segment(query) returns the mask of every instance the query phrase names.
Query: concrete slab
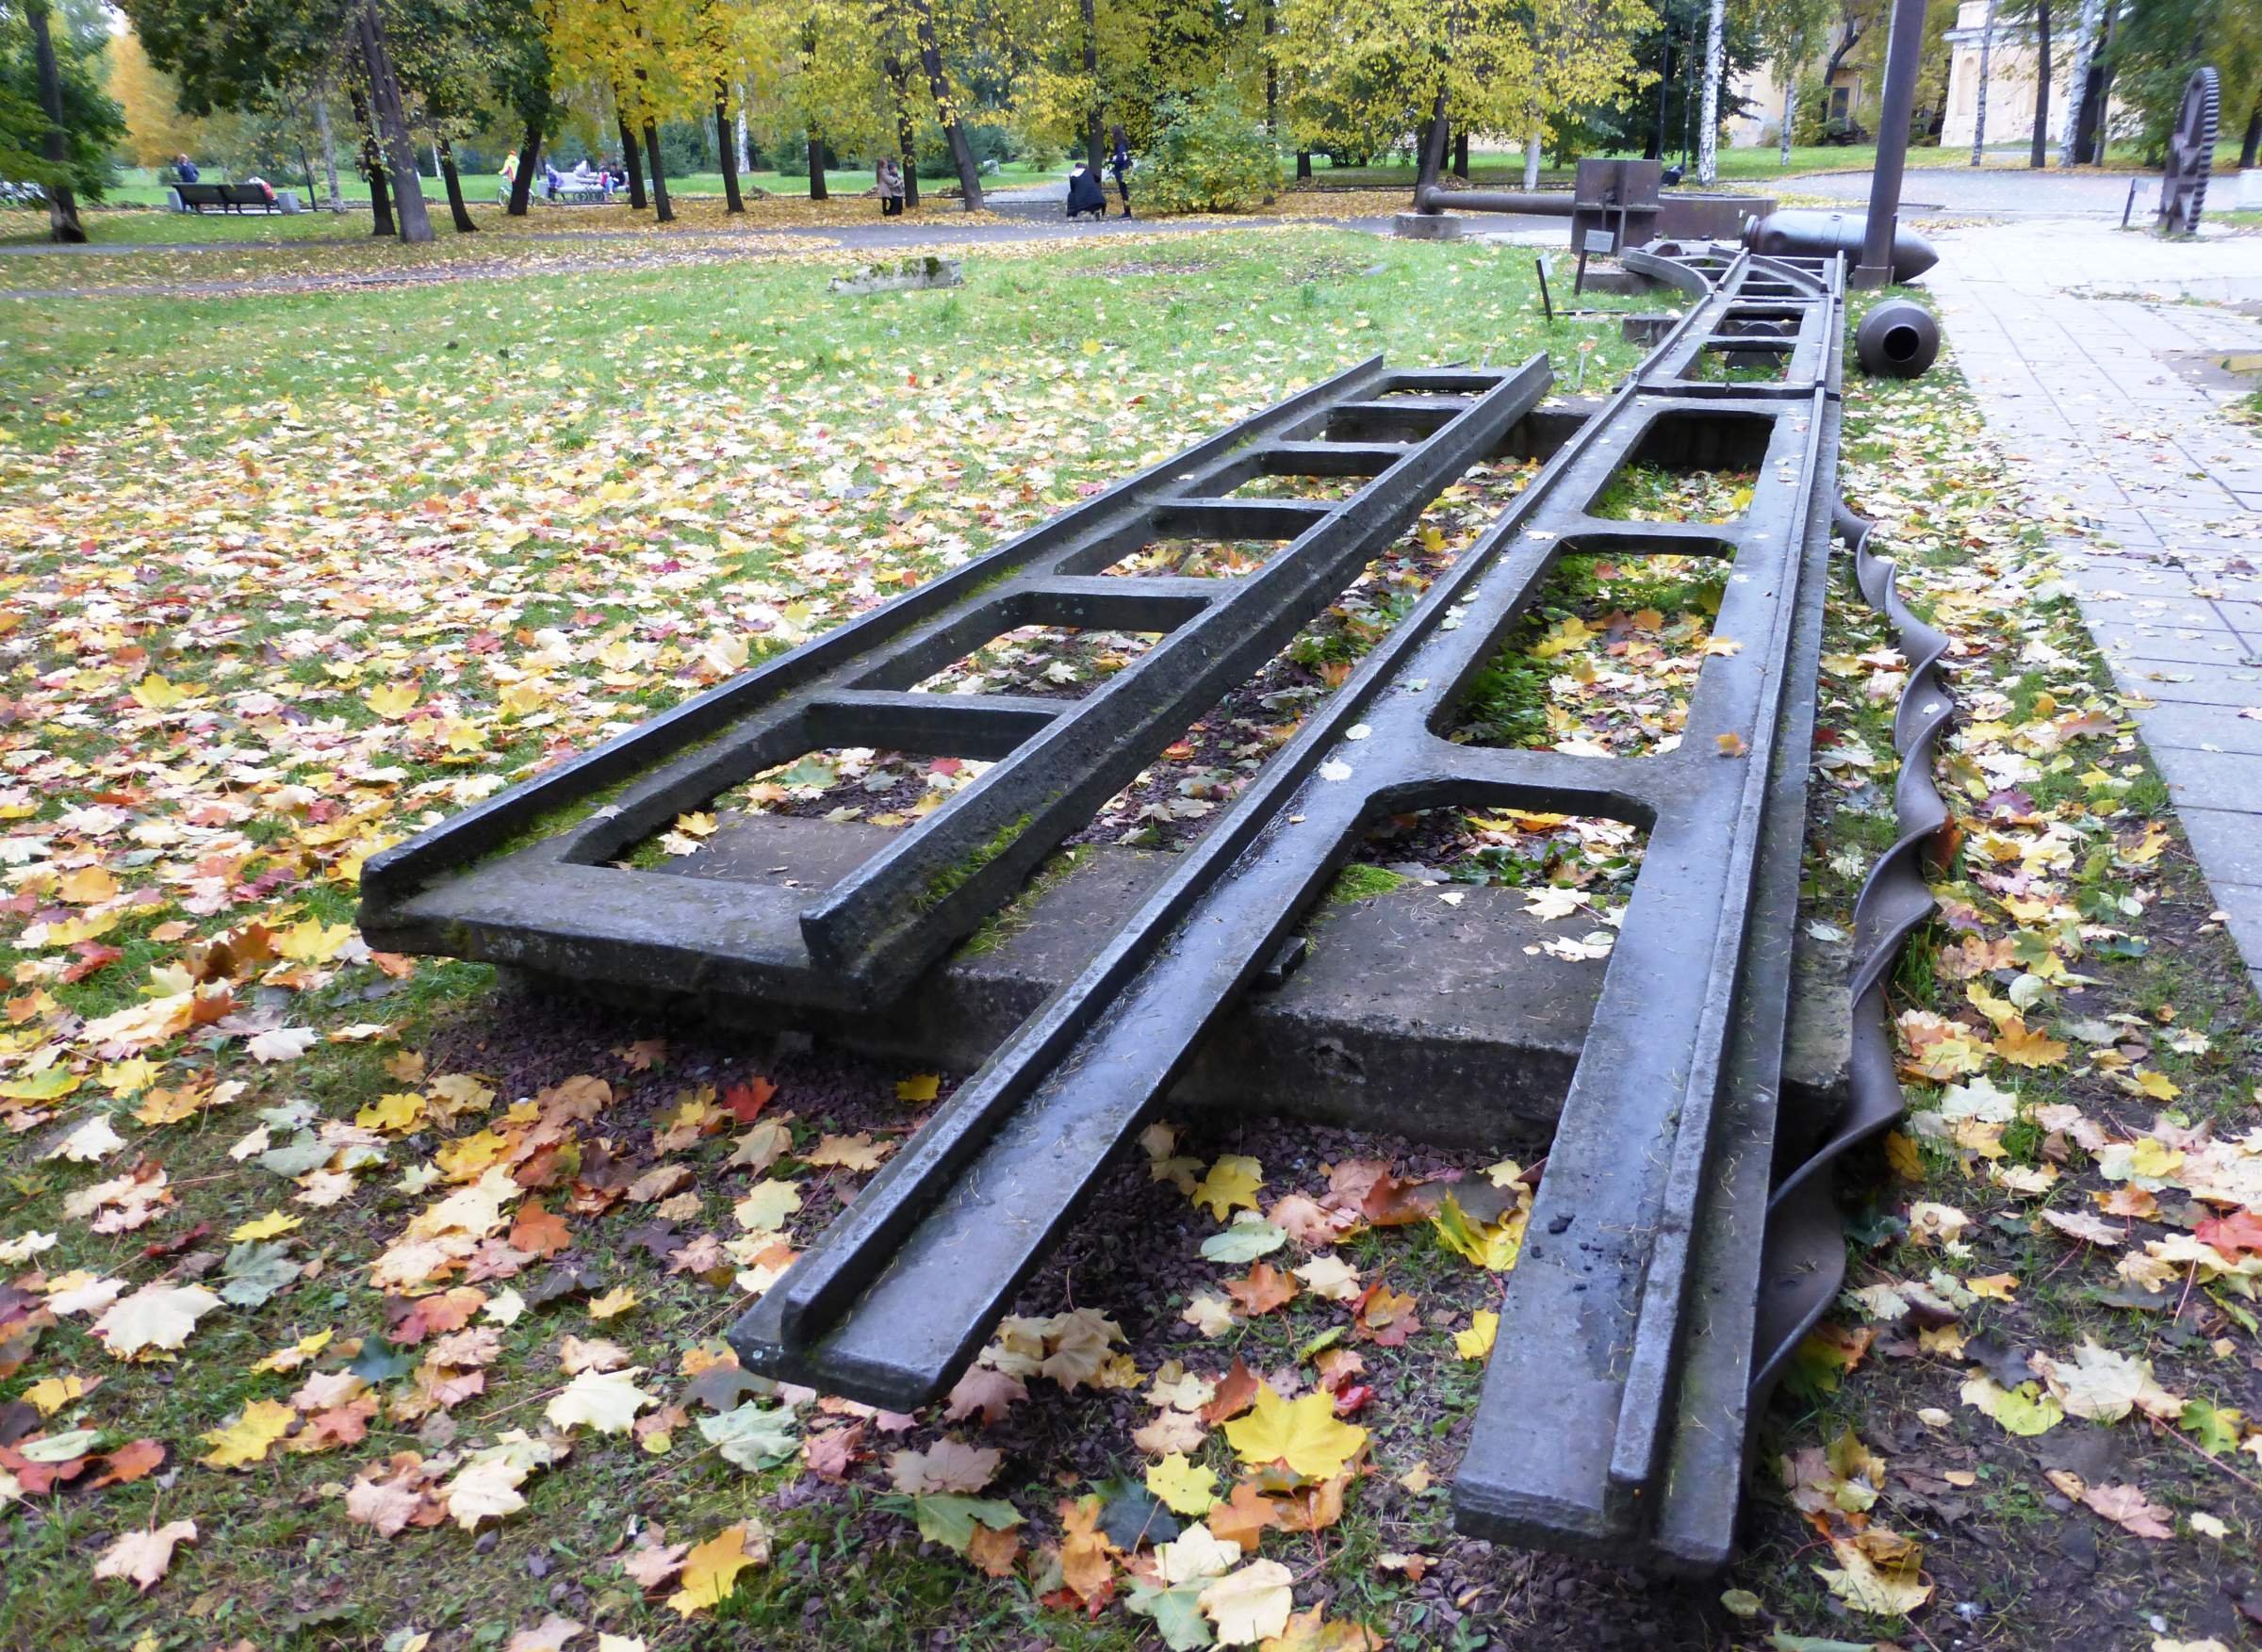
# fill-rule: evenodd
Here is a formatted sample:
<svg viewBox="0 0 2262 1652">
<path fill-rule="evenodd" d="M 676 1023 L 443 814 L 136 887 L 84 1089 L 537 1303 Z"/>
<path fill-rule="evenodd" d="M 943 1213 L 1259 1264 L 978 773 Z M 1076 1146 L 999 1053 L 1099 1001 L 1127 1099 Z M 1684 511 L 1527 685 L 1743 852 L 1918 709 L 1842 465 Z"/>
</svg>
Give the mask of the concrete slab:
<svg viewBox="0 0 2262 1652">
<path fill-rule="evenodd" d="M 2248 812 L 2191 807 L 2178 812 L 2196 857 L 2227 885 L 2262 886 L 2262 816 Z"/>
<path fill-rule="evenodd" d="M 1942 262 L 1929 276 L 1950 340 L 1996 435 L 2038 501 L 2086 519 L 2090 535 L 2063 547 L 2067 575 L 2122 692 L 2139 699 L 2136 722 L 2186 820 L 2193 849 L 2250 967 L 2262 978 L 2262 895 L 2250 905 L 2246 891 L 2261 889 L 2262 723 L 2237 715 L 2262 689 L 2262 443 L 2221 415 L 2240 385 L 2208 368 L 2207 352 L 2262 350 L 2262 243 L 2251 237 L 2172 244 L 2064 217 L 1944 233 Z"/>
<path fill-rule="evenodd" d="M 1408 1107 L 1421 1108 L 1424 1139 L 1483 1146 L 1519 1122 L 1544 1137 L 1560 1110 L 1602 983 L 1603 960 L 1567 961 L 1540 951 L 1565 929 L 1527 916 L 1522 892 L 1499 887 L 1405 885 L 1368 899 L 1327 905 L 1308 925 L 1303 959 L 1278 987 L 1246 994 L 1221 1022 L 1173 1095 L 1185 1106 L 1258 1111 L 1271 1098 L 1293 1097 L 1299 1117 L 1404 1134 Z M 670 1004 L 750 1031 L 806 1033 L 875 1055 L 971 1071 L 1058 988 L 1080 973 L 1140 898 L 1172 869 L 1173 854 L 1104 846 L 1086 848 L 1072 873 L 1044 878 L 880 1018 L 710 990 L 680 1000 L 585 982 L 546 982 L 546 987 L 620 1002 Z M 843 878 L 892 835 L 869 825 L 728 813 L 701 854 L 672 859 L 657 870 L 687 879 L 760 887 L 782 902 L 801 902 Z M 1799 934 L 1784 1086 L 1797 1105 L 1834 1106 L 1851 1051 L 1845 950 Z"/>
</svg>

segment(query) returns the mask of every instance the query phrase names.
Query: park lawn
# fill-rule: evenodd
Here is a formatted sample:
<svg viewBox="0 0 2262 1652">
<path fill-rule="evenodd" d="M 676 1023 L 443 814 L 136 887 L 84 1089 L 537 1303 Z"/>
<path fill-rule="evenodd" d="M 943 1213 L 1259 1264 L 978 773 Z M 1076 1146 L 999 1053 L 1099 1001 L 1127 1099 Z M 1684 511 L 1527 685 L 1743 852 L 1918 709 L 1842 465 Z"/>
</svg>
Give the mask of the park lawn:
<svg viewBox="0 0 2262 1652">
<path fill-rule="evenodd" d="M 126 168 L 105 192 L 101 204 L 117 206 L 165 206 L 169 200 L 167 186 L 157 181 L 154 168 Z M 1065 165 L 1041 169 L 1012 161 L 983 176 L 986 187 L 1014 187 L 1043 182 L 1065 175 Z M 808 196 L 808 174 L 789 174 L 760 169 L 740 174 L 742 182 L 773 194 Z M 875 187 L 875 173 L 868 168 L 826 170 L 828 188 L 836 193 L 861 193 Z M 721 172 L 694 172 L 669 180 L 670 188 L 687 195 L 722 195 L 725 190 Z M 484 171 L 461 174 L 467 201 L 493 200 L 500 180 L 495 172 Z M 340 172 L 340 195 L 347 203 L 366 210 L 369 194 L 365 182 L 349 169 Z M 428 202 L 444 213 L 447 196 L 437 176 L 422 176 L 419 181 Z M 298 189 L 303 201 L 309 197 L 303 172 L 268 179 L 279 188 Z M 201 175 L 208 182 L 231 181 L 226 168 L 210 168 Z M 955 188 L 955 178 L 921 179 L 923 188 Z M 326 199 L 326 182 L 318 171 L 312 200 Z"/>
<path fill-rule="evenodd" d="M 1227 1491 L 1236 1453 L 1184 1405 L 1231 1362 L 1297 1373 L 1325 1337 L 1366 1361 L 1368 1460 L 1332 1525 L 1257 1540 L 1336 1643 L 1595 1647 L 1634 1623 L 1655 1645 L 1755 1645 L 1769 1628 L 1854 1644 L 1985 1631 L 1998 1645 L 2066 1644 L 2152 1612 L 2195 1639 L 2224 1562 L 2201 1516 L 2251 1543 L 2259 1511 L 2226 1474 L 2259 1415 L 2236 1277 L 2189 1266 L 2203 1333 L 2176 1341 L 2114 1301 L 2114 1254 L 2034 1219 L 2146 1191 L 2106 1177 L 2170 1086 L 2186 1119 L 2252 1125 L 2252 1001 L 2071 609 L 2037 550 L 2053 508 L 2011 493 L 1950 367 L 1915 384 L 1849 384 L 1848 494 L 1909 559 L 1911 597 L 1955 638 L 1968 723 L 1947 762 L 1971 849 L 1941 876 L 1951 909 L 1905 968 L 1895 1001 L 1920 1121 L 1855 1181 L 1867 1195 L 1845 1306 L 1803 1360 L 1762 1453 L 1751 1553 L 1729 1580 L 1758 1604 L 1455 1542 L 1443 1492 L 1481 1371 L 1455 1343 L 1500 1287 L 1427 1225 L 1364 1231 L 1323 1251 L 1412 1300 L 1420 1326 L 1393 1345 L 1314 1289 L 1270 1312 L 1218 1317 L 1243 1268 L 1198 1258 L 1244 1173 L 1263 1205 L 1330 1186 L 1307 1132 L 1255 1126 L 1184 1137 L 1190 1165 L 1131 1166 L 1024 1306 L 1053 1364 L 949 1424 L 738 1403 L 715 1337 L 752 1288 L 821 1227 L 937 1092 L 921 1073 L 876 1066 L 847 1088 L 729 1035 L 514 998 L 481 966 L 367 955 L 350 929 L 355 868 L 380 845 L 937 572 L 1254 406 L 1377 351 L 1406 364 L 1549 354 L 1597 390 L 1633 360 L 1611 325 L 1539 319 L 1528 249 L 1437 248 L 1302 228 L 967 253 L 963 289 L 836 300 L 825 255 L 268 298 L 104 298 L 11 303 L 0 383 L 0 635 L 19 663 L 0 729 L 10 1001 L 0 1071 L 11 1202 L 0 1225 L 0 1388 L 24 1508 L 1 1513 L 0 1646 L 375 1646 L 415 1628 L 440 1648 L 494 1647 L 554 1612 L 664 1646 L 1152 1645 L 1118 1556 L 1081 1529 L 1155 1460 L 1131 1434 L 1164 1428 Z M 2203 1410 L 2099 1423 L 2176 1535 L 2139 1538 L 2072 1506 L 2018 1437 L 1970 1395 L 1962 1349 L 1982 1334 L 2069 1361 L 2089 1337 Z M 1890 841 L 1895 660 L 1877 621 L 1842 591 L 1831 614 L 1807 923 L 1844 929 L 1869 857 Z M 1859 1521 L 1907 1593 L 1904 1537 L 1926 1540 L 1915 1622 L 1845 1605 Z M 93 1571 L 121 1535 L 195 1523 L 149 1593 Z M 907 1494 L 944 1436 L 1004 1454 L 956 1468 L 986 1508 Z M 419 1280 L 418 1229 L 484 1240 L 468 1278 Z M 112 1343 L 146 1319 L 165 1347 L 129 1363 L 89 1333 L 113 1280 L 129 1295 Z M 2070 1522 L 2095 1535 L 2090 1574 L 2050 1574 L 2037 1534 Z M 691 1593 L 682 1546 L 763 1562 Z M 2003 995 L 2025 1004 L 2043 1045 L 2006 1036 Z M 1408 1170 L 1481 1170 L 1483 1159 L 1417 1153 Z M 1203 1175 L 1228 1195 L 1199 1216 L 1181 1186 Z M 1912 1319 L 1898 1282 L 1955 1307 Z M 2182 1169 L 2147 1158 L 2164 1209 Z"/>
</svg>

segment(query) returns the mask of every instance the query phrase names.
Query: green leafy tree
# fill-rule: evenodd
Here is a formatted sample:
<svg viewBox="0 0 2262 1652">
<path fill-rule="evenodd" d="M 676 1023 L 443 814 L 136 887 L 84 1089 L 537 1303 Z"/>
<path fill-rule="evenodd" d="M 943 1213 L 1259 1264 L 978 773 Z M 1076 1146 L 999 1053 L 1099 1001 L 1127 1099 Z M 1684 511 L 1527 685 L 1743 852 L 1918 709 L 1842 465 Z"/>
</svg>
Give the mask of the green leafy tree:
<svg viewBox="0 0 2262 1652">
<path fill-rule="evenodd" d="M 77 197 L 99 199 L 111 180 L 111 153 L 126 135 L 122 111 L 104 89 L 103 32 L 76 26 L 46 0 L 24 0 L 20 6 L 0 4 L 0 176 L 41 185 L 47 198 L 52 239 L 80 242 L 87 238 L 77 215 Z"/>
<path fill-rule="evenodd" d="M 2251 125 L 2262 93 L 2262 7 L 2250 0 L 2132 0 L 2116 24 L 2106 57 L 2111 87 L 2130 113 L 2130 122 L 2149 164 L 2156 164 L 2164 155 L 2191 73 L 2202 66 L 2214 67 L 2219 76 L 2221 123 L 2228 132 Z"/>
<path fill-rule="evenodd" d="M 1273 196 L 1279 185 L 1278 153 L 1271 135 L 1261 123 L 1241 110 L 1230 97 L 1213 94 L 1179 101 L 1167 101 L 1157 109 L 1159 123 L 1143 151 L 1139 174 L 1141 204 L 1165 212 L 1231 212 L 1246 210 Z"/>
</svg>

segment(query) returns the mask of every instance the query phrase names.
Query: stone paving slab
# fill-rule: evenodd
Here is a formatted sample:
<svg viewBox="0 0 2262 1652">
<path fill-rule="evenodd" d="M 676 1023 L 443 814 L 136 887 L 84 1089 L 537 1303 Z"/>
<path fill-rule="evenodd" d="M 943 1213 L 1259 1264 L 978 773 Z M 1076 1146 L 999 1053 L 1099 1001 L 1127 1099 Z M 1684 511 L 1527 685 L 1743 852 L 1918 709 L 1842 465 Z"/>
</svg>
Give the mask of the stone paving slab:
<svg viewBox="0 0 2262 1652">
<path fill-rule="evenodd" d="M 2056 542 L 2066 574 L 2167 786 L 2222 919 L 2262 991 L 2262 721 L 2240 713 L 2262 709 L 2262 441 L 2221 415 L 2237 388 L 2205 367 L 2205 352 L 2262 351 L 2262 320 L 2220 305 L 2262 300 L 2262 237 L 2173 243 L 2069 217 L 1952 230 L 1940 237 L 1942 263 L 1930 275 L 1953 353 L 2032 498 L 2074 510 L 2089 532 Z"/>
</svg>

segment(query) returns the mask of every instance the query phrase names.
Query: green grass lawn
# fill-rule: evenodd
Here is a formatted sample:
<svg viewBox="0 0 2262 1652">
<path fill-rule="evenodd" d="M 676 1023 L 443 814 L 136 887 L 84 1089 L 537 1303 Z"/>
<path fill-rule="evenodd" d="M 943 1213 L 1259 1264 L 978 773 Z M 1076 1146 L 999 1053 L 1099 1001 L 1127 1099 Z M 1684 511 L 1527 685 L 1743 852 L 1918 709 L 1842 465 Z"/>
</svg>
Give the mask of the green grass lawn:
<svg viewBox="0 0 2262 1652">
<path fill-rule="evenodd" d="M 117 182 L 105 191 L 102 204 L 115 206 L 162 206 L 168 203 L 167 187 L 158 181 L 156 168 L 123 168 Z M 1041 182 L 1065 174 L 1065 166 L 1041 170 L 1011 162 L 984 176 L 985 187 L 1008 187 Z M 806 196 L 810 185 L 806 174 L 788 175 L 771 170 L 742 173 L 742 181 L 774 194 Z M 827 170 L 827 187 L 835 193 L 860 193 L 874 187 L 875 175 L 869 168 Z M 668 181 L 671 190 L 687 195 L 723 195 L 724 186 L 720 172 L 690 173 Z M 467 200 L 494 200 L 498 177 L 493 172 L 463 174 Z M 350 172 L 340 172 L 340 198 L 366 211 L 369 194 L 365 181 Z M 446 209 L 445 190 L 437 177 L 424 177 L 421 185 L 428 203 L 442 212 Z M 304 175 L 297 173 L 268 178 L 276 188 L 296 189 L 303 200 L 308 193 Z M 923 190 L 956 187 L 954 178 L 921 179 Z M 206 168 L 202 174 L 206 182 L 231 181 L 225 169 Z M 326 185 L 319 169 L 315 174 L 314 201 L 326 200 Z"/>
</svg>

